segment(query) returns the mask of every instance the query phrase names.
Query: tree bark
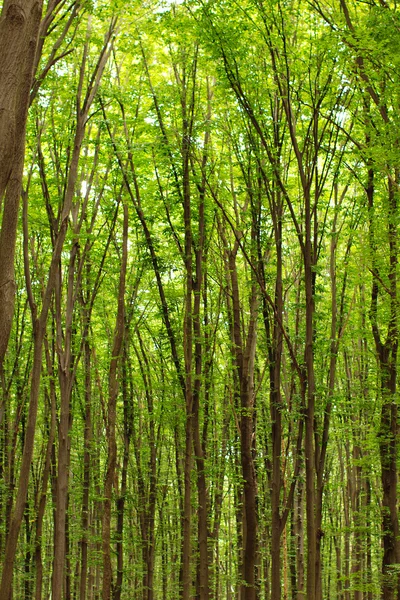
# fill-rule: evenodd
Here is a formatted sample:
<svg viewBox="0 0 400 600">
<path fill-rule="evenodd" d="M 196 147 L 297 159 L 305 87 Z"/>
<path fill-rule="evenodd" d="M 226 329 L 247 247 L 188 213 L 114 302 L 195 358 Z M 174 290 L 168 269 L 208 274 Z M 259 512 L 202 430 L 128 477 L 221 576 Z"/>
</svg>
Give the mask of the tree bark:
<svg viewBox="0 0 400 600">
<path fill-rule="evenodd" d="M 0 209 L 2 213 L 0 236 L 0 370 L 2 366 L 10 334 L 14 308 L 15 285 L 14 276 L 14 261 L 20 196 L 22 189 L 22 177 L 25 147 L 26 124 L 31 86 L 42 11 L 42 0 L 5 0 L 0 18 Z"/>
<path fill-rule="evenodd" d="M 103 577 L 102 600 L 111 600 L 112 584 L 111 539 L 111 522 L 112 492 L 115 474 L 117 454 L 116 439 L 116 426 L 118 387 L 118 380 L 117 373 L 123 341 L 125 326 L 124 322 L 125 308 L 125 297 L 128 247 L 128 208 L 124 202 L 123 209 L 123 228 L 122 257 L 120 271 L 117 312 L 111 360 L 109 370 L 109 384 L 107 430 L 108 451 L 107 456 L 107 468 L 104 487 L 103 517 L 102 521 L 103 539 L 102 545 L 103 553 Z"/>
<path fill-rule="evenodd" d="M 240 453 L 243 482 L 244 506 L 243 566 L 243 583 L 241 587 L 241 600 L 256 600 L 256 588 L 255 571 L 257 552 L 257 528 L 256 477 L 253 456 L 254 389 L 254 368 L 256 337 L 257 305 L 258 303 L 256 286 L 253 282 L 250 303 L 250 318 L 245 344 L 243 341 L 241 329 L 240 306 L 240 301 L 236 261 L 237 243 L 234 250 L 228 253 L 228 265 L 231 284 L 232 304 L 234 354 L 238 378 L 241 414 L 240 415 Z"/>
<path fill-rule="evenodd" d="M 49 349 L 45 339 L 45 347 L 47 370 L 49 377 L 49 392 L 50 414 L 49 435 L 46 449 L 45 462 L 43 470 L 42 481 L 38 505 L 36 523 L 35 546 L 35 559 L 36 571 L 35 594 L 35 600 L 42 600 L 43 565 L 42 560 L 42 540 L 43 522 L 45 511 L 47 496 L 47 490 L 51 469 L 51 458 L 56 432 L 56 395 L 53 374 L 53 367 Z"/>
<path fill-rule="evenodd" d="M 61 600 L 63 591 L 64 575 L 64 562 L 66 551 L 66 527 L 70 453 L 70 445 L 69 436 L 72 416 L 70 410 L 70 404 L 74 379 L 72 347 L 72 324 L 74 304 L 74 275 L 77 246 L 77 241 L 72 246 L 70 254 L 70 260 L 68 272 L 66 318 L 65 331 L 64 337 L 62 333 L 61 310 L 61 289 L 62 283 L 60 270 L 57 275 L 57 283 L 55 287 L 57 343 L 58 353 L 58 374 L 60 393 L 60 415 L 58 437 L 58 455 L 56 489 L 56 502 L 54 532 L 54 555 L 52 579 L 52 599 Z M 65 341 L 63 346 L 63 336 Z"/>
<path fill-rule="evenodd" d="M 89 340 L 85 338 L 84 347 L 84 362 L 85 384 L 85 407 L 84 430 L 84 446 L 83 469 L 82 509 L 82 518 L 81 522 L 82 530 L 82 537 L 80 542 L 81 554 L 80 575 L 79 596 L 79 600 L 86 600 L 87 588 L 88 566 L 88 547 L 89 525 L 89 498 L 91 474 L 90 472 L 91 462 L 92 438 L 92 389 L 91 366 L 91 350 Z"/>
</svg>

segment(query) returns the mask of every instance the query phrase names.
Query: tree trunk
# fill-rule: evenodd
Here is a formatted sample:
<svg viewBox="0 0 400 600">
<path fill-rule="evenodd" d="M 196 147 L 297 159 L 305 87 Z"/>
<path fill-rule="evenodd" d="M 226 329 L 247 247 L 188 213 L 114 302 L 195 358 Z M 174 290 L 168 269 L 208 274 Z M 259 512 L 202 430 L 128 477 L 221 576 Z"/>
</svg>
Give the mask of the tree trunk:
<svg viewBox="0 0 400 600">
<path fill-rule="evenodd" d="M 392 565 L 400 563 L 400 534 L 397 503 L 397 462 L 398 442 L 397 405 L 396 401 L 397 385 L 398 320 L 397 261 L 397 221 L 398 217 L 397 194 L 390 178 L 388 182 L 387 228 L 389 257 L 388 262 L 388 276 L 390 287 L 390 311 L 387 336 L 383 343 L 378 324 L 379 269 L 376 260 L 377 246 L 374 216 L 374 170 L 370 164 L 366 189 L 368 202 L 370 225 L 370 246 L 372 254 L 373 278 L 371 293 L 370 319 L 379 363 L 381 400 L 381 413 L 379 437 L 382 492 L 382 534 L 383 548 L 382 571 L 382 600 L 400 599 L 400 574 L 393 571 Z M 396 170 L 395 179 L 397 186 L 399 177 Z M 367 136 L 367 144 L 371 140 Z"/>
<path fill-rule="evenodd" d="M 296 555 L 297 577 L 297 591 L 296 600 L 305 600 L 304 581 L 305 583 L 304 560 L 304 524 L 303 526 L 304 516 L 303 502 L 304 496 L 304 489 L 303 482 L 299 479 L 295 499 L 295 521 L 296 543 Z"/>
<path fill-rule="evenodd" d="M 89 525 L 89 503 L 91 460 L 92 430 L 92 389 L 91 366 L 91 348 L 87 338 L 84 343 L 84 361 L 85 383 L 85 409 L 84 432 L 83 482 L 82 497 L 82 518 L 81 522 L 82 530 L 82 537 L 80 542 L 81 552 L 79 600 L 86 600 L 88 571 L 88 547 Z"/>
<path fill-rule="evenodd" d="M 315 511 L 316 507 L 315 498 L 315 458 L 314 435 L 315 400 L 315 384 L 313 344 L 314 334 L 314 299 L 312 266 L 313 267 L 311 240 L 311 214 L 310 199 L 306 197 L 305 217 L 306 221 L 306 242 L 304 260 L 304 265 L 306 300 L 306 318 L 305 361 L 307 376 L 306 407 L 305 442 L 306 501 L 307 527 L 307 600 L 317 600 L 316 592 L 317 535 Z"/>
<path fill-rule="evenodd" d="M 122 354 L 122 393 L 124 412 L 124 417 L 123 426 L 124 430 L 123 441 L 123 452 L 120 493 L 116 503 L 117 515 L 116 540 L 116 555 L 117 559 L 116 580 L 113 595 L 113 600 L 121 600 L 124 568 L 124 547 L 123 549 L 124 529 L 125 501 L 127 490 L 127 481 L 129 454 L 130 440 L 132 429 L 132 416 L 131 399 L 129 398 L 128 387 L 127 350 L 127 333 L 125 331 Z M 125 329 L 128 324 L 125 323 Z"/>
<path fill-rule="evenodd" d="M 72 246 L 68 271 L 66 316 L 65 314 L 65 332 L 63 337 L 62 331 L 61 306 L 62 281 L 60 271 L 57 275 L 57 285 L 55 286 L 57 343 L 59 365 L 58 370 L 60 393 L 60 414 L 58 438 L 58 458 L 56 488 L 56 503 L 54 533 L 54 556 L 52 580 L 52 600 L 61 600 L 63 592 L 64 571 L 66 550 L 66 526 L 70 455 L 70 445 L 69 436 L 72 419 L 70 408 L 71 398 L 74 379 L 72 347 L 72 324 L 74 304 L 74 295 L 75 264 L 77 249 L 77 241 Z"/>
<path fill-rule="evenodd" d="M 241 600 L 256 600 L 256 589 L 255 572 L 257 548 L 257 518 L 256 485 L 255 471 L 253 457 L 254 390 L 254 368 L 256 336 L 257 292 L 253 283 L 250 304 L 250 319 L 245 346 L 243 343 L 241 331 L 240 304 L 237 270 L 235 256 L 237 251 L 229 251 L 229 270 L 231 282 L 233 325 L 233 339 L 235 346 L 235 354 L 240 392 L 241 413 L 240 418 L 241 464 L 242 469 L 244 501 L 243 577 L 244 582 L 241 588 Z"/>
<path fill-rule="evenodd" d="M 14 277 L 14 260 L 20 197 L 22 189 L 22 177 L 25 147 L 26 124 L 37 44 L 42 11 L 42 0 L 4 0 L 0 21 L 0 210 L 2 209 L 2 219 L 0 235 L 0 370 L 2 367 L 11 329 L 14 307 L 15 282 Z"/>
<path fill-rule="evenodd" d="M 45 342 L 46 357 L 47 369 L 49 377 L 49 383 L 50 389 L 49 393 L 50 413 L 49 435 L 46 450 L 45 464 L 43 469 L 42 482 L 37 512 L 36 525 L 35 550 L 36 577 L 35 600 L 42 600 L 43 565 L 42 560 L 42 540 L 43 522 L 45 511 L 47 496 L 48 481 L 50 476 L 52 451 L 56 433 L 56 395 L 53 374 L 53 368 L 47 342 Z"/>
<path fill-rule="evenodd" d="M 107 431 L 108 452 L 106 477 L 104 484 L 104 495 L 102 527 L 103 531 L 103 579 L 102 596 L 103 600 L 111 600 L 112 584 L 111 539 L 111 522 L 112 492 L 114 481 L 117 455 L 116 438 L 116 414 L 118 390 L 118 383 L 117 372 L 124 336 L 125 292 L 127 265 L 128 243 L 128 209 L 125 203 L 123 209 L 124 218 L 123 225 L 122 260 L 120 270 L 117 313 L 109 375 L 109 385 Z"/>
</svg>

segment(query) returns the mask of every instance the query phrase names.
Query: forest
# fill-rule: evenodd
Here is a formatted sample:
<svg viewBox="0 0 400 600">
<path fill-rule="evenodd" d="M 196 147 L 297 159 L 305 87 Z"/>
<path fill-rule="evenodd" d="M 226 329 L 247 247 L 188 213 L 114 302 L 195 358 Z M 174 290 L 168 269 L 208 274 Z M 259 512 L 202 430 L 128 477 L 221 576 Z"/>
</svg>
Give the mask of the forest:
<svg viewBox="0 0 400 600">
<path fill-rule="evenodd" d="M 0 26 L 0 600 L 400 600 L 399 457 L 400 438 L 398 409 L 400 288 L 399 283 L 400 165 L 400 13 L 395 0 L 2 0 Z"/>
</svg>

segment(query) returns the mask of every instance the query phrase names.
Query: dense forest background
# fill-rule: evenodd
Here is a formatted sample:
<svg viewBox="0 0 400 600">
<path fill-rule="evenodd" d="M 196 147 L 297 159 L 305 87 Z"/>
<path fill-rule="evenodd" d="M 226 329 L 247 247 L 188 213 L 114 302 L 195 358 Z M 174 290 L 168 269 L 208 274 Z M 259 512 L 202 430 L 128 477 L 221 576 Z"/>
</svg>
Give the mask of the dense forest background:
<svg viewBox="0 0 400 600">
<path fill-rule="evenodd" d="M 184 2 L 70 0 L 4 0 L 0 20 L 0 512 L 1 600 L 400 600 L 398 369 L 399 315 L 398 257 L 400 161 L 400 16 L 396 0 L 188 0 Z"/>
</svg>

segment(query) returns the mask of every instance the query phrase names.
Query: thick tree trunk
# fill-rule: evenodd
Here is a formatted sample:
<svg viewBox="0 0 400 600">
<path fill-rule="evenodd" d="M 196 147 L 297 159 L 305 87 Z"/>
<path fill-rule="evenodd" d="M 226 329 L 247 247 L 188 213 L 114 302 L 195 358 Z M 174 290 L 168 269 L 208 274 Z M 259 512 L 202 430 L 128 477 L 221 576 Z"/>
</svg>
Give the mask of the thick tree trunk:
<svg viewBox="0 0 400 600">
<path fill-rule="evenodd" d="M 20 196 L 22 189 L 22 176 L 25 146 L 25 131 L 37 44 L 42 11 L 42 0 L 5 0 L 0 19 L 0 209 L 2 213 L 2 220 L 0 234 L 0 369 L 3 363 L 11 328 L 14 306 L 15 283 L 14 278 L 14 260 Z"/>
</svg>

